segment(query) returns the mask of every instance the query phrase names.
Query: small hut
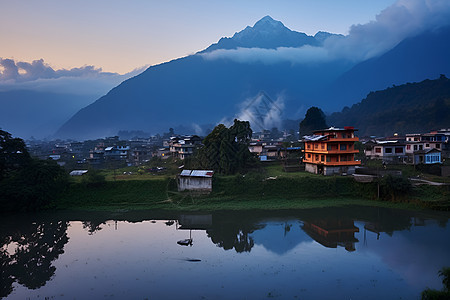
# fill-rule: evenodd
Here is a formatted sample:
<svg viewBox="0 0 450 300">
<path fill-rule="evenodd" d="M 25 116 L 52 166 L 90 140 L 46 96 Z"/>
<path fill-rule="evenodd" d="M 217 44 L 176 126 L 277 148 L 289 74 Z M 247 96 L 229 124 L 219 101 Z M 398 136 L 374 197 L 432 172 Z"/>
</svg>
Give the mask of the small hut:
<svg viewBox="0 0 450 300">
<path fill-rule="evenodd" d="M 183 170 L 178 177 L 178 191 L 189 191 L 206 192 L 208 193 L 212 191 L 212 178 L 215 171 L 209 170 Z"/>
</svg>

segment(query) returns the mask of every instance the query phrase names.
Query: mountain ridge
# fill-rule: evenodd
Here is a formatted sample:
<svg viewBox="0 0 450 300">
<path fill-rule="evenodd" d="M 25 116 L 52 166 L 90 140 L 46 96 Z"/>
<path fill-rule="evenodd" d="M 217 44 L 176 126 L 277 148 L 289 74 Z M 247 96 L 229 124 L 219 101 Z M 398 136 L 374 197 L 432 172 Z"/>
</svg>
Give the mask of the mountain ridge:
<svg viewBox="0 0 450 300">
<path fill-rule="evenodd" d="M 430 62 L 432 71 L 418 69 L 414 74 L 417 82 L 426 78 L 433 78 L 450 68 L 450 59 L 446 51 L 447 40 L 450 46 L 450 33 L 444 30 L 429 38 L 438 49 L 431 49 L 422 43 L 430 33 L 425 33 L 401 43 L 372 61 L 387 61 L 383 65 L 383 73 L 379 73 L 371 61 L 354 65 L 344 60 L 336 60 L 306 64 L 295 64 L 288 60 L 281 60 L 274 63 L 255 62 L 249 63 L 235 61 L 231 59 L 207 59 L 201 54 L 218 48 L 221 41 L 195 54 L 151 67 L 139 75 L 125 81 L 100 98 L 95 102 L 79 111 L 56 132 L 58 137 L 79 139 L 115 135 L 120 130 L 141 130 L 152 133 L 165 132 L 171 127 L 184 126 L 188 133 L 203 134 L 198 129 L 204 124 L 217 124 L 240 116 L 246 103 L 257 95 L 260 91 L 264 91 L 274 100 L 282 102 L 283 114 L 277 117 L 285 119 L 300 119 L 309 107 L 318 106 L 329 113 L 355 103 L 372 91 L 385 88 L 394 84 L 404 83 L 410 69 L 403 66 L 420 61 Z M 269 25 L 287 32 L 293 32 L 279 22 L 265 18 Z M 280 42 L 275 39 L 266 47 L 280 47 Z M 329 33 L 316 33 L 317 38 L 325 40 Z M 423 57 L 428 51 L 436 56 L 427 60 Z M 389 77 L 391 73 L 396 75 L 383 83 L 384 77 Z M 365 80 L 369 84 L 357 86 L 360 81 Z M 389 57 L 399 57 L 399 63 Z M 260 41 L 259 47 L 264 46 L 265 41 Z M 344 78 L 349 80 L 340 82 L 338 78 Z M 403 58 L 402 52 L 410 53 Z M 265 26 L 264 22 L 257 26 Z M 234 38 L 227 38 L 230 42 Z"/>
<path fill-rule="evenodd" d="M 349 123 L 359 129 L 360 136 L 391 136 L 395 133 L 401 134 L 412 133 L 424 133 L 432 130 L 436 130 L 450 127 L 450 80 L 442 74 L 438 79 L 433 80 L 427 79 L 420 82 L 403 84 L 398 86 L 393 86 L 383 90 L 369 93 L 366 98 L 350 107 L 346 107 L 340 112 L 334 113 L 327 117 L 328 124 L 335 126 L 347 126 Z"/>
</svg>

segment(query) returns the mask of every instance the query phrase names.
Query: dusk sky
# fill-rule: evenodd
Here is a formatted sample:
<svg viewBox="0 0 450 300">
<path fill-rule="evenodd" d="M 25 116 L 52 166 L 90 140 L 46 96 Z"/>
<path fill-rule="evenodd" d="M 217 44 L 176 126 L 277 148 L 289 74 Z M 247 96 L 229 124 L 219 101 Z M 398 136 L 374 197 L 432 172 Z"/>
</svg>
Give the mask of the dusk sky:
<svg viewBox="0 0 450 300">
<path fill-rule="evenodd" d="M 348 34 L 350 26 L 357 24 L 365 24 L 375 20 L 377 14 L 397 1 L 393 0 L 323 0 L 275 1 L 271 0 L 223 1 L 199 0 L 188 1 L 180 0 L 169 1 L 139 0 L 132 1 L 106 0 L 90 1 L 86 0 L 72 1 L 43 0 L 37 1 L 18 1 L 0 0 L 1 8 L 0 26 L 1 48 L 0 58 L 29 62 L 41 59 L 54 69 L 68 69 L 90 65 L 100 68 L 105 72 L 126 73 L 145 65 L 152 65 L 194 53 L 216 42 L 223 36 L 230 36 L 268 15 L 283 22 L 289 29 L 313 35 L 319 30 L 337 33 Z"/>
</svg>

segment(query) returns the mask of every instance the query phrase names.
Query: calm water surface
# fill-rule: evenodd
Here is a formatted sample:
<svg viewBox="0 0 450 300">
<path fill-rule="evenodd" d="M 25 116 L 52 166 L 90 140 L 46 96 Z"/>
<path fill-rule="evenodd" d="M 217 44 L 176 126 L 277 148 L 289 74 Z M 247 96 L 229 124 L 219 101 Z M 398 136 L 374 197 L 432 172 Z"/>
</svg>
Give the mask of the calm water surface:
<svg viewBox="0 0 450 300">
<path fill-rule="evenodd" d="M 427 287 L 441 289 L 442 285 L 437 273 L 443 266 L 450 266 L 450 228 L 447 215 L 443 214 L 360 207 L 280 212 L 221 212 L 207 213 L 127 212 L 114 214 L 69 212 L 55 214 L 21 215 L 2 217 L 0 233 L 1 253 L 0 296 L 9 299 L 174 299 L 262 299 L 267 298 L 292 299 L 419 299 L 421 291 Z"/>
</svg>

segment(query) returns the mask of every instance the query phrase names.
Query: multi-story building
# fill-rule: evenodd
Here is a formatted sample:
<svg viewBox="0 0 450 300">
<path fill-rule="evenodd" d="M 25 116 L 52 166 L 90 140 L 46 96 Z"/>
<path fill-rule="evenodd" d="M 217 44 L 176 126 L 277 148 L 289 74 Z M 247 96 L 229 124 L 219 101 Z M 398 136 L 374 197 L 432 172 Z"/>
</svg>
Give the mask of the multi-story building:
<svg viewBox="0 0 450 300">
<path fill-rule="evenodd" d="M 191 136 L 173 137 L 172 136 L 168 144 L 172 156 L 182 159 L 184 159 L 189 156 L 193 154 L 195 149 L 201 145 L 202 140 L 199 136 L 195 135 Z"/>
<path fill-rule="evenodd" d="M 405 143 L 400 140 L 372 140 L 364 143 L 364 150 L 365 156 L 369 159 L 380 159 L 384 161 L 395 162 L 402 162 L 400 163 L 406 162 L 406 158 Z"/>
<path fill-rule="evenodd" d="M 331 127 L 332 128 L 321 130 L 316 130 L 312 136 L 305 136 L 303 140 L 305 145 L 303 162 L 305 163 L 305 170 L 312 173 L 319 174 L 329 175 L 346 173 L 352 175 L 355 171 L 355 166 L 360 165 L 361 162 L 355 160 L 355 154 L 360 151 L 354 148 L 354 143 L 359 140 L 354 134 L 355 129 L 352 127 L 345 127 L 342 129 Z"/>
</svg>

